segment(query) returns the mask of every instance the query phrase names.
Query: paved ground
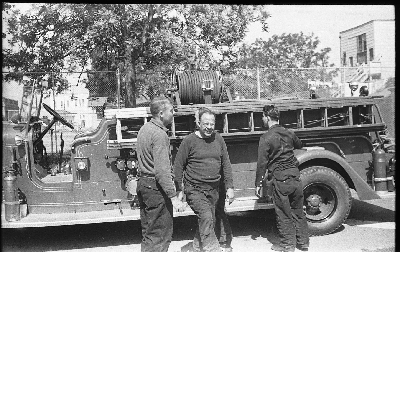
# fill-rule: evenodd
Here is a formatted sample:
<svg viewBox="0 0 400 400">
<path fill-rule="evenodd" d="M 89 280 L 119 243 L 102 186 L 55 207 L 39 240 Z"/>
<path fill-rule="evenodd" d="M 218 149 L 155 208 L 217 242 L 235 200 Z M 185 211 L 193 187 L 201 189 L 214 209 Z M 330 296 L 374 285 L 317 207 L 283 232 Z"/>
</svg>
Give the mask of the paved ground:
<svg viewBox="0 0 400 400">
<path fill-rule="evenodd" d="M 141 233 L 139 220 L 126 222 L 97 224 L 89 225 L 41 228 L 28 228 L 21 230 L 2 230 L 2 251 L 26 251 L 35 252 L 68 251 L 72 252 L 89 251 L 103 252 L 118 251 L 140 252 Z M 312 237 L 310 243 L 310 252 L 393 252 L 395 248 L 395 194 L 388 194 L 383 199 L 368 201 L 353 200 L 352 210 L 346 222 L 339 230 L 332 234 L 318 237 Z M 234 236 L 232 245 L 234 252 L 273 252 L 269 249 L 276 238 L 273 228 L 274 214 L 273 210 L 259 210 L 261 211 L 235 213 L 230 215 L 230 220 Z M 196 221 L 194 216 L 176 218 L 174 224 L 174 235 L 170 248 L 170 252 L 180 252 L 181 248 L 192 241 Z"/>
</svg>

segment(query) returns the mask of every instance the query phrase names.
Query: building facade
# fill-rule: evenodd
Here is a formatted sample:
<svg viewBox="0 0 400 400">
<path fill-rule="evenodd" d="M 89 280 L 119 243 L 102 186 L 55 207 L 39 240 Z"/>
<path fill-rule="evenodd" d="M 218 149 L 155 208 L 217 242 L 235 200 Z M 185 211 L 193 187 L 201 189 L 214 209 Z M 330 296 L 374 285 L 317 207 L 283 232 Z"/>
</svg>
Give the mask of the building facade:
<svg viewBox="0 0 400 400">
<path fill-rule="evenodd" d="M 385 79 L 394 76 L 395 62 L 395 20 L 371 20 L 371 21 L 341 32 L 339 36 L 340 40 L 341 67 L 350 67 L 369 66 L 371 69 L 371 75 L 375 75 L 375 79 Z"/>
<path fill-rule="evenodd" d="M 53 92 L 49 90 L 43 101 L 57 112 L 69 122 L 72 123 L 77 130 L 88 130 L 96 128 L 99 122 L 95 107 L 90 105 L 89 94 L 89 90 L 73 76 L 68 79 L 70 84 L 69 88 L 61 93 L 57 94 L 53 97 Z M 46 115 L 50 118 L 52 117 L 43 110 L 41 115 Z"/>
</svg>

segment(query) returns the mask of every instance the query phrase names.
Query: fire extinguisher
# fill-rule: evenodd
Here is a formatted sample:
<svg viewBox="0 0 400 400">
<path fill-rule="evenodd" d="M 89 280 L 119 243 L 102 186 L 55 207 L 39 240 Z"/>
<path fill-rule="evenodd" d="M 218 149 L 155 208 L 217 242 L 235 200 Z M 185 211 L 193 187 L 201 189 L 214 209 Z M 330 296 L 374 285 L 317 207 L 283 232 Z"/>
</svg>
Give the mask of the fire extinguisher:
<svg viewBox="0 0 400 400">
<path fill-rule="evenodd" d="M 387 165 L 387 183 L 389 193 L 394 191 L 394 184 L 395 164 L 395 157 L 393 156 L 389 161 Z"/>
<path fill-rule="evenodd" d="M 375 192 L 387 192 L 387 183 L 386 168 L 387 164 L 385 151 L 381 147 L 377 147 L 373 153 L 374 176 Z"/>
<path fill-rule="evenodd" d="M 4 197 L 5 213 L 5 217 L 6 221 L 10 222 L 19 221 L 20 219 L 20 205 L 17 184 L 17 178 L 14 170 L 7 170 L 4 179 Z"/>
</svg>

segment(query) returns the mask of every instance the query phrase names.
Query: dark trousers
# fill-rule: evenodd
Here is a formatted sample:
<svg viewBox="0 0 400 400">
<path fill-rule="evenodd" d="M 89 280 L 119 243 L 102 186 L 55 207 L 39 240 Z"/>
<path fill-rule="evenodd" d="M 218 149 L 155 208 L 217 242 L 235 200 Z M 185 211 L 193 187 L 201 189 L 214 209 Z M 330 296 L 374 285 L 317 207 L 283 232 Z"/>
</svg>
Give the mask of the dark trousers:
<svg viewBox="0 0 400 400">
<path fill-rule="evenodd" d="M 303 208 L 303 187 L 299 177 L 289 177 L 283 181 L 273 179 L 273 194 L 276 216 L 277 227 L 281 242 L 280 245 L 284 247 L 294 248 L 296 245 L 305 246 L 309 246 L 309 239 L 307 222 Z"/>
<path fill-rule="evenodd" d="M 230 247 L 233 237 L 231 228 L 228 217 L 225 211 L 225 198 L 226 193 L 224 185 L 220 184 L 219 197 L 216 207 L 215 213 L 216 217 L 215 232 L 216 236 L 218 239 L 220 244 L 224 244 Z"/>
<path fill-rule="evenodd" d="M 204 251 L 208 252 L 215 251 L 220 251 L 219 243 L 215 233 L 215 210 L 219 195 L 218 191 L 218 187 L 213 188 L 209 187 L 195 187 L 186 182 L 185 183 L 185 193 L 187 202 L 197 217 L 198 224 L 193 242 L 193 249 L 196 251 Z"/>
<path fill-rule="evenodd" d="M 142 232 L 141 252 L 167 252 L 172 239 L 173 229 L 173 208 L 171 200 L 168 198 L 154 178 L 148 177 L 140 177 L 138 182 L 137 193 L 140 206 L 140 213 Z"/>
</svg>

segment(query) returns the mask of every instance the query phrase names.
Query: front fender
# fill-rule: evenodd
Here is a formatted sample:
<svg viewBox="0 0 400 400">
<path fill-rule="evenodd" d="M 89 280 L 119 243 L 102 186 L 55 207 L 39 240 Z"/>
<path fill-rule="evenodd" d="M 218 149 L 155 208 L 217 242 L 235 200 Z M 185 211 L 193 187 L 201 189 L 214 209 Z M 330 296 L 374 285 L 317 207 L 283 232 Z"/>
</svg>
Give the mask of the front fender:
<svg viewBox="0 0 400 400">
<path fill-rule="evenodd" d="M 308 147 L 306 148 L 294 150 L 295 155 L 299 162 L 299 168 L 306 163 L 314 166 L 322 165 L 330 168 L 341 174 L 346 181 L 350 180 L 358 195 L 360 200 L 365 200 L 380 199 L 380 197 L 359 175 L 346 161 L 346 160 L 337 154 L 325 149 L 322 147 Z M 344 176 L 343 171 L 347 174 L 348 178 Z"/>
</svg>

